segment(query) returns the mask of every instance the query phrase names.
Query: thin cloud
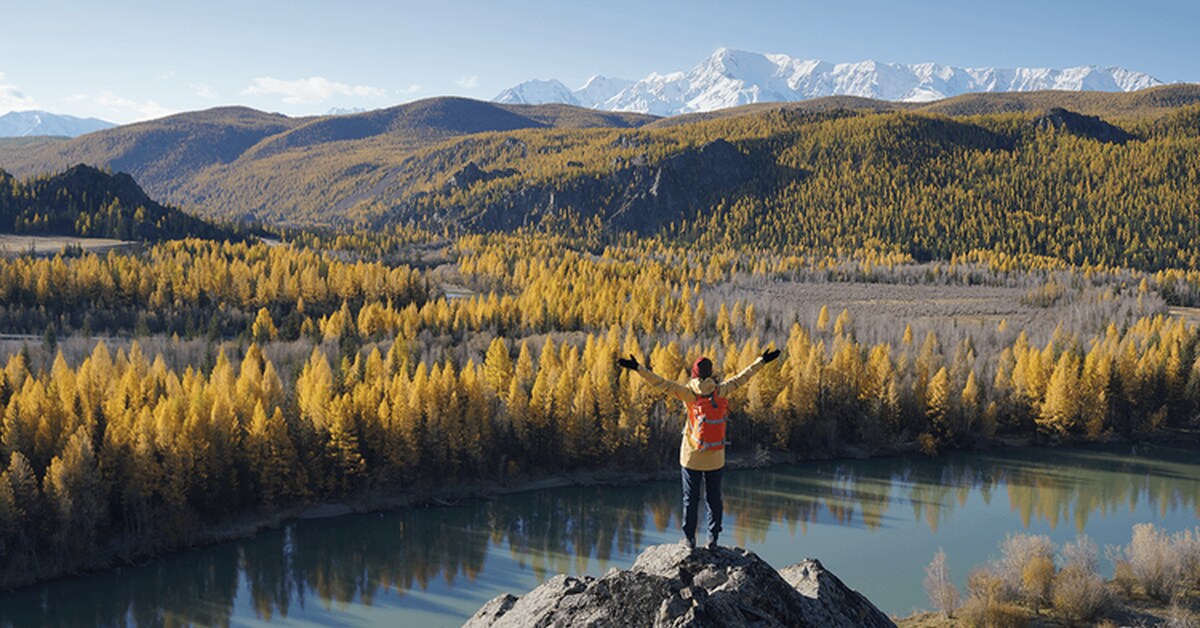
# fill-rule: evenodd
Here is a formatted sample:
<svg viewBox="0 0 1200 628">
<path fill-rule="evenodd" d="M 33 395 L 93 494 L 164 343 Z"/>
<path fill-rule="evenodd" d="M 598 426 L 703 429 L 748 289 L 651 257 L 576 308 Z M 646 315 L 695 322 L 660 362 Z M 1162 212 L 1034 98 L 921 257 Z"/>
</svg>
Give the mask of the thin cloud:
<svg viewBox="0 0 1200 628">
<path fill-rule="evenodd" d="M 411 84 L 405 89 L 400 92 L 404 94 L 410 95 L 418 93 L 424 89 L 422 85 L 416 84 Z"/>
<path fill-rule="evenodd" d="M 94 94 L 78 94 L 67 97 L 70 102 L 88 103 L 103 108 L 118 118 L 139 121 L 163 117 L 175 113 L 175 111 L 161 105 L 155 100 L 138 101 L 120 96 L 108 90 Z"/>
<path fill-rule="evenodd" d="M 478 85 L 478 76 L 472 75 L 468 76 L 461 76 L 456 82 L 458 86 L 467 89 L 475 89 Z"/>
<path fill-rule="evenodd" d="M 0 113 L 11 111 L 19 111 L 35 109 L 37 108 L 36 102 L 31 98 L 18 89 L 18 87 L 12 84 L 4 83 L 5 77 L 4 73 L 0 72 Z"/>
<path fill-rule="evenodd" d="M 218 98 L 218 94 L 212 87 L 205 83 L 195 83 L 190 86 L 198 97 L 210 100 Z"/>
<path fill-rule="evenodd" d="M 290 81 L 269 77 L 254 78 L 252 85 L 243 90 L 242 94 L 280 96 L 283 102 L 289 104 L 308 104 L 319 103 L 335 96 L 349 96 L 371 98 L 384 96 L 387 92 L 381 88 L 359 85 L 352 85 L 330 81 L 322 76 Z"/>
</svg>

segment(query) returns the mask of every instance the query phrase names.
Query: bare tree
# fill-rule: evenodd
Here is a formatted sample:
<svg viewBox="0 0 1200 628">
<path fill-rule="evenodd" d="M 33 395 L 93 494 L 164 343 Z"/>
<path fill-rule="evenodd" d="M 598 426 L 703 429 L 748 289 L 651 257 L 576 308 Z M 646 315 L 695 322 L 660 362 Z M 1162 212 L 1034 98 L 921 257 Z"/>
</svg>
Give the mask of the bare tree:
<svg viewBox="0 0 1200 628">
<path fill-rule="evenodd" d="M 958 604 L 960 596 L 959 591 L 951 579 L 946 562 L 946 555 L 943 549 L 939 548 L 932 561 L 925 569 L 924 587 L 932 604 L 946 617 L 950 617 Z"/>
</svg>

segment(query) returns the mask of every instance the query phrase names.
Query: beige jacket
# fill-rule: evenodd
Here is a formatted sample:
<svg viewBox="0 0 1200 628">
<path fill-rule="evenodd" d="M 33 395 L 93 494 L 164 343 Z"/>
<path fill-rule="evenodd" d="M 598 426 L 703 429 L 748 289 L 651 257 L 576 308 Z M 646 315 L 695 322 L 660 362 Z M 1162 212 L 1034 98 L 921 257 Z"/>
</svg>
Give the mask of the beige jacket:
<svg viewBox="0 0 1200 628">
<path fill-rule="evenodd" d="M 644 365 L 639 365 L 637 372 L 655 389 L 665 391 L 686 404 L 692 402 L 701 397 L 709 396 L 716 390 L 717 396 L 726 397 L 749 380 L 765 364 L 760 357 L 736 375 L 719 383 L 711 378 L 699 379 L 693 378 L 685 385 L 664 378 L 652 372 Z M 725 449 L 698 451 L 691 444 L 692 440 L 689 436 L 690 425 L 686 418 L 686 407 L 679 459 L 681 466 L 692 470 L 709 471 L 722 468 L 725 463 Z"/>
</svg>

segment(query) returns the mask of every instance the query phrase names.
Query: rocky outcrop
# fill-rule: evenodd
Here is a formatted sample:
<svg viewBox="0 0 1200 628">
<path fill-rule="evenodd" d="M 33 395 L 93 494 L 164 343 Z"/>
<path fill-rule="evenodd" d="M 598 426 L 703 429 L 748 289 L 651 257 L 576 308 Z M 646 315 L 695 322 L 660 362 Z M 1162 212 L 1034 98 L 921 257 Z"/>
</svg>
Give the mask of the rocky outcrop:
<svg viewBox="0 0 1200 628">
<path fill-rule="evenodd" d="M 860 594 L 850 588 L 812 559 L 777 571 L 749 550 L 738 548 L 699 549 L 691 551 L 678 544 L 653 546 L 644 551 L 629 570 L 612 569 L 599 578 L 557 575 L 520 598 L 508 594 L 493 598 L 464 625 L 470 628 L 572 626 L 734 627 L 739 626 L 849 627 L 866 628 L 895 626 L 894 622 Z"/>
<path fill-rule="evenodd" d="M 1082 114 L 1060 108 L 1052 108 L 1031 120 L 1032 126 L 1039 130 L 1056 130 L 1069 132 L 1078 136 L 1092 139 L 1104 143 L 1123 144 L 1133 138 L 1128 132 L 1097 117 Z"/>
<path fill-rule="evenodd" d="M 481 169 L 474 162 L 470 161 L 449 177 L 446 185 L 447 189 L 460 188 L 466 188 L 477 182 L 513 176 L 520 174 L 517 170 L 509 168 L 490 170 Z"/>
</svg>

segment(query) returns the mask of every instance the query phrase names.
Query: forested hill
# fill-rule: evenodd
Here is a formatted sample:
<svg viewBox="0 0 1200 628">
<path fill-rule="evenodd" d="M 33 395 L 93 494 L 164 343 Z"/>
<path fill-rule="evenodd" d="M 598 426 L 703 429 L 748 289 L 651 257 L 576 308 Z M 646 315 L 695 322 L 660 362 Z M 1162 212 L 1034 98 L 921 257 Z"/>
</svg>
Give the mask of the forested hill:
<svg viewBox="0 0 1200 628">
<path fill-rule="evenodd" d="M 976 94 L 920 105 L 840 98 L 738 108 L 715 113 L 666 119 L 595 111 L 562 105 L 500 105 L 458 98 L 431 99 L 362 114 L 296 119 L 236 107 L 195 112 L 96 133 L 72 141 L 0 150 L 0 165 L 24 176 L 82 161 L 130 172 L 157 198 L 203 215 L 291 224 L 417 225 L 438 231 L 483 232 L 545 223 L 638 232 L 718 245 L 853 251 L 865 247 L 910 253 L 919 259 L 944 258 L 978 249 L 1143 268 L 1200 268 L 1200 85 L 1171 85 L 1125 94 L 1060 93 Z"/>
<path fill-rule="evenodd" d="M 234 106 L 184 113 L 98 132 L 68 141 L 30 145 L 0 143 L 0 167 L 22 177 L 62 170 L 79 162 L 132 174 L 154 197 L 177 206 L 227 216 L 260 215 L 282 220 L 328 218 L 330 204 L 373 183 L 374 174 L 382 167 L 398 167 L 415 149 L 473 133 L 524 129 L 636 127 L 656 119 L 648 115 L 601 112 L 560 105 L 512 106 L 449 97 L 423 100 L 390 108 L 348 115 L 295 118 Z"/>
<path fill-rule="evenodd" d="M 63 172 L 21 181 L 0 169 L 0 233 L 65 235 L 153 241 L 191 237 L 214 239 L 241 239 L 235 231 L 211 223 L 173 208 L 161 205 L 150 198 L 129 175 L 123 173 L 109 174 L 90 166 L 78 165 Z"/>
</svg>

